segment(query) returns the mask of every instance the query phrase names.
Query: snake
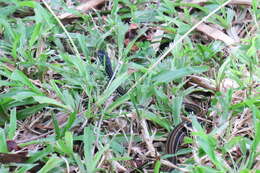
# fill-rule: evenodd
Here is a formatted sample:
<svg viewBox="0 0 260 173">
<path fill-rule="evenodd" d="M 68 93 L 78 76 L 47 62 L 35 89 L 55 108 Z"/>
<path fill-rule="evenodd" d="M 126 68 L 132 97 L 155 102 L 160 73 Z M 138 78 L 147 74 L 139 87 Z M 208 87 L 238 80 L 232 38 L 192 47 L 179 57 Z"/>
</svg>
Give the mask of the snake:
<svg viewBox="0 0 260 173">
<path fill-rule="evenodd" d="M 111 61 L 108 55 L 105 51 L 101 50 L 100 49 L 97 53 L 97 55 L 101 63 L 105 68 L 105 71 L 109 79 L 109 80 L 113 80 L 114 73 L 112 68 Z M 120 86 L 115 90 L 121 95 L 123 95 L 127 93 L 127 91 L 123 88 Z"/>
<path fill-rule="evenodd" d="M 179 149 L 179 148 L 183 142 L 184 137 L 189 135 L 189 130 L 187 129 L 192 127 L 192 123 L 190 121 L 184 120 L 176 126 L 174 128 L 169 134 L 167 138 L 165 149 L 167 154 L 175 155 L 169 158 L 168 158 L 173 164 L 177 165 L 177 155 L 176 155 Z M 200 116 L 204 115 L 204 112 L 202 108 L 196 104 L 184 102 L 183 104 L 184 106 L 185 111 L 192 113 L 195 115 Z"/>
<path fill-rule="evenodd" d="M 165 150 L 166 154 L 175 155 L 169 158 L 168 158 L 172 163 L 176 165 L 178 157 L 177 159 L 176 152 L 177 154 L 179 148 L 183 141 L 184 137 L 189 135 L 189 133 L 187 129 L 187 127 L 192 127 L 192 123 L 190 121 L 184 120 L 176 126 L 174 128 L 169 134 L 166 141 Z M 111 63 L 111 61 L 108 55 L 105 51 L 101 50 L 100 49 L 97 53 L 98 58 L 103 66 L 105 67 L 105 71 L 109 79 L 109 80 L 113 80 L 114 74 Z M 199 106 L 195 104 L 185 102 L 183 103 L 185 111 L 192 113 L 199 116 L 203 115 L 203 109 Z M 121 95 L 125 95 L 127 91 L 120 86 L 115 90 Z"/>
</svg>

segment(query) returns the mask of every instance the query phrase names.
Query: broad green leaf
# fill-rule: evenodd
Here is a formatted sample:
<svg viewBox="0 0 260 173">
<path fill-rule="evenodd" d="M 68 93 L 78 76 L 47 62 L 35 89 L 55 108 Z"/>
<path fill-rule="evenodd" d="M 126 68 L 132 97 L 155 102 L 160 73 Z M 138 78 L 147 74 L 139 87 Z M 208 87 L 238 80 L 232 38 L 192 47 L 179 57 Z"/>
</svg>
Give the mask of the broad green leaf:
<svg viewBox="0 0 260 173">
<path fill-rule="evenodd" d="M 68 131 L 65 133 L 65 142 L 68 149 L 68 152 L 72 154 L 73 154 L 73 136 L 72 132 Z"/>
<path fill-rule="evenodd" d="M 172 129 L 171 128 L 171 125 L 169 124 L 169 120 L 166 119 L 155 114 L 151 112 L 145 111 L 141 111 L 141 115 L 142 117 L 147 119 L 155 123 L 160 125 L 162 127 L 168 130 Z"/>
<path fill-rule="evenodd" d="M 206 66 L 197 66 L 192 67 L 187 67 L 175 70 L 166 71 L 161 73 L 160 74 L 155 76 L 153 79 L 156 83 L 162 83 L 166 82 L 166 83 L 180 78 L 184 77 L 188 75 L 190 75 L 194 73 L 200 73 L 204 72 L 208 70 L 208 67 Z"/>
<path fill-rule="evenodd" d="M 131 160 L 134 158 L 132 157 L 119 157 L 115 158 L 112 158 L 108 160 L 115 161 L 126 161 Z"/>
<path fill-rule="evenodd" d="M 258 108 L 260 108 L 260 96 L 255 97 L 246 99 L 243 101 L 239 103 L 235 104 L 234 104 L 230 107 L 232 110 L 240 108 L 248 107 L 249 106 L 254 105 Z"/>
<path fill-rule="evenodd" d="M 14 39 L 12 47 L 12 54 L 13 58 L 17 59 L 17 51 L 18 53 L 17 48 L 18 46 L 20 41 L 21 35 L 22 34 L 16 33 L 14 35 Z"/>
<path fill-rule="evenodd" d="M 17 92 L 20 93 L 13 96 L 11 97 L 14 99 L 18 101 L 24 101 L 22 100 L 26 99 L 30 97 L 37 96 L 38 94 L 34 92 L 28 91 L 21 91 Z"/>
<path fill-rule="evenodd" d="M 86 163 L 86 167 L 89 172 L 93 172 L 95 168 L 95 163 L 93 149 L 94 145 L 93 147 L 96 138 L 94 134 L 92 129 L 90 127 L 86 127 L 84 130 L 84 136 L 83 140 L 84 144 L 84 158 Z"/>
<path fill-rule="evenodd" d="M 204 130 L 203 129 L 197 120 L 193 117 L 192 118 L 192 124 L 193 126 L 196 130 L 196 132 L 192 132 L 192 135 L 196 135 L 198 144 L 208 156 L 211 160 L 216 166 L 216 167 L 222 171 L 225 170 L 223 166 L 218 158 L 215 153 L 215 150 L 217 146 L 217 141 L 215 138 L 208 134 L 205 134 Z"/>
<path fill-rule="evenodd" d="M 10 123 L 8 129 L 8 139 L 10 140 L 14 138 L 17 126 L 16 112 L 16 108 L 14 108 L 11 110 L 10 119 Z"/>
<path fill-rule="evenodd" d="M 39 95 L 43 95 L 40 89 L 34 85 L 28 77 L 22 72 L 18 70 L 15 70 L 12 74 L 11 79 L 16 81 L 20 81 L 22 83 L 26 86 L 30 88 L 36 93 L 41 94 Z"/>
<path fill-rule="evenodd" d="M 156 160 L 154 168 L 154 173 L 160 173 L 161 161 L 160 160 Z"/>
<path fill-rule="evenodd" d="M 65 126 L 63 129 L 62 133 L 62 137 L 65 133 L 65 132 L 69 130 L 72 126 L 77 117 L 77 114 L 78 113 L 74 112 L 70 114 Z"/>
<path fill-rule="evenodd" d="M 235 137 L 234 137 L 227 142 L 224 146 L 225 152 L 231 151 L 229 150 L 232 149 L 236 144 L 237 146 L 242 139 L 242 136 L 237 136 Z"/>
<path fill-rule="evenodd" d="M 4 19 L 9 16 L 16 11 L 17 7 L 17 6 L 9 4 L 5 6 L 1 5 L 3 6 L 1 6 L 0 15 L 2 19 Z"/>
<path fill-rule="evenodd" d="M 18 1 L 17 3 L 22 7 L 27 7 L 34 8 L 37 2 L 33 1 Z"/>
<path fill-rule="evenodd" d="M 60 139 L 56 141 L 55 150 L 58 150 L 56 151 L 62 154 L 62 155 L 67 154 L 69 154 L 68 151 L 67 147 L 64 141 L 64 139 Z"/>
<path fill-rule="evenodd" d="M 55 113 L 54 115 L 53 111 L 51 114 L 52 118 L 52 122 L 53 124 L 56 137 L 56 139 L 60 139 L 62 136 L 61 135 L 61 131 L 59 127 L 59 124 L 57 118 Z"/>
<path fill-rule="evenodd" d="M 172 110 L 173 114 L 172 117 L 176 126 L 178 124 L 181 122 L 181 118 L 180 116 L 183 100 L 183 95 L 181 92 L 179 95 L 174 98 L 172 105 Z"/>
<path fill-rule="evenodd" d="M 39 41 L 39 36 L 41 35 L 42 25 L 42 23 L 36 23 L 35 28 L 34 26 L 34 30 L 31 36 L 31 39 L 29 41 L 29 45 L 31 48 L 38 39 Z"/>
<path fill-rule="evenodd" d="M 63 161 L 64 163 L 63 159 L 62 159 L 54 156 L 50 158 L 47 162 L 38 172 L 39 173 L 47 173 L 54 168 L 58 168 Z"/>
<path fill-rule="evenodd" d="M 254 162 L 255 162 L 256 156 L 260 154 L 259 153 L 257 154 L 257 150 L 259 146 L 260 140 L 260 122 L 259 118 L 260 114 L 260 110 L 255 107 L 257 106 L 251 105 L 250 104 L 250 108 L 252 109 L 254 119 L 255 119 L 254 125 L 255 131 L 255 136 L 252 144 L 250 150 L 250 155 L 248 160 L 247 161 L 247 167 L 250 168 L 251 168 Z"/>
<path fill-rule="evenodd" d="M 17 112 L 17 119 L 20 120 L 32 115 L 36 113 L 44 108 L 48 106 L 48 104 L 36 104 L 38 105 L 31 106 L 27 108 L 21 110 Z"/>
<path fill-rule="evenodd" d="M 25 165 L 24 165 L 21 167 L 16 171 L 14 172 L 17 173 L 28 173 L 30 169 L 31 169 L 37 165 L 35 164 L 27 164 Z M 2 173 L 1 170 L 0 171 Z"/>
<path fill-rule="evenodd" d="M 43 96 L 33 96 L 34 99 L 38 102 L 42 104 L 44 103 L 47 104 L 57 106 L 65 109 L 72 112 L 73 111 L 72 108 L 57 101 L 53 99 Z"/>
<path fill-rule="evenodd" d="M 0 152 L 5 153 L 9 152 L 8 151 L 6 140 L 6 138 L 4 130 L 1 128 L 0 129 Z"/>
<path fill-rule="evenodd" d="M 107 144 L 103 147 L 95 154 L 93 162 L 93 167 L 92 165 L 93 171 L 96 171 L 96 168 L 98 164 L 100 161 L 100 160 L 104 154 L 110 147 L 110 143 Z"/>
<path fill-rule="evenodd" d="M 77 105 L 76 101 L 77 101 L 68 90 L 64 90 L 63 92 L 64 100 L 63 102 L 74 110 L 78 109 L 77 108 L 76 103 Z"/>
<path fill-rule="evenodd" d="M 119 106 L 124 103 L 128 100 L 130 99 L 130 98 L 129 94 L 126 94 L 122 96 L 115 101 L 110 105 L 109 106 L 106 111 L 108 113 L 110 113 Z"/>
<path fill-rule="evenodd" d="M 64 102 L 65 99 L 60 89 L 56 84 L 54 80 L 50 80 L 50 85 L 51 83 L 52 88 L 61 100 Z"/>
<path fill-rule="evenodd" d="M 129 26 L 120 20 L 120 18 L 116 18 L 116 23 L 114 27 L 115 27 L 116 36 L 116 40 L 118 47 L 118 53 L 119 59 L 122 58 L 124 45 L 125 35 L 128 30 Z"/>
<path fill-rule="evenodd" d="M 129 78 L 129 74 L 126 72 L 121 75 L 115 78 L 115 79 L 107 89 L 103 92 L 102 96 L 99 97 L 97 101 L 98 106 L 99 105 L 103 104 L 110 95 L 123 83 Z"/>
<path fill-rule="evenodd" d="M 83 163 L 83 162 L 78 154 L 74 153 L 73 156 L 73 157 L 76 162 L 78 167 L 79 167 L 79 171 L 82 172 L 87 172 L 87 171 L 84 164 Z"/>
<path fill-rule="evenodd" d="M 69 141 L 69 145 L 67 142 L 71 139 L 69 138 L 71 137 L 67 136 L 67 140 L 65 137 L 61 139 L 59 139 L 56 143 L 55 147 L 56 147 L 57 150 L 58 148 L 58 152 L 62 153 L 60 154 L 65 154 L 69 155 L 73 154 L 73 150 L 72 150 L 70 145 L 71 145 Z"/>
<path fill-rule="evenodd" d="M 0 165 L 0 172 L 3 173 L 10 173 L 10 172 L 9 168 L 4 167 L 4 165 Z"/>
<path fill-rule="evenodd" d="M 50 154 L 52 151 L 53 153 L 53 149 L 52 145 L 48 145 L 47 147 L 42 150 L 38 150 L 37 152 L 31 153 L 30 158 L 26 161 L 29 163 L 34 163 L 39 160 Z"/>
</svg>

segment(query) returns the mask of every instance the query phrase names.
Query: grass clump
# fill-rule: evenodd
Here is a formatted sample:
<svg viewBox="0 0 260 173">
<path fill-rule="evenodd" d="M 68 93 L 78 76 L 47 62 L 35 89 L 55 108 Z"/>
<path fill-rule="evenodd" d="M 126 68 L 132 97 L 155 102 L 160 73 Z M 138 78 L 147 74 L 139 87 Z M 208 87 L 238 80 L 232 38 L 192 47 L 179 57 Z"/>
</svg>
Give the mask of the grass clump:
<svg viewBox="0 0 260 173">
<path fill-rule="evenodd" d="M 92 0 L 80 3 L 72 1 L 23 1 L 14 0 L 0 3 L 0 130 L 0 172 L 106 172 L 167 172 L 167 167 L 175 168 L 172 172 L 249 172 L 259 170 L 259 155 L 260 123 L 259 84 L 260 80 L 259 55 L 260 41 L 259 32 L 260 6 L 257 0 L 240 3 L 236 1 L 176 2 L 166 0 L 155 2 L 142 0 L 132 1 L 118 0 L 110 1 Z M 166 136 L 184 119 L 190 119 L 193 125 L 191 135 L 183 140 L 189 147 L 182 149 L 183 155 L 179 157 L 177 166 L 167 162 L 165 150 Z M 109 81 L 104 68 L 96 55 L 98 50 L 104 50 L 110 55 L 115 78 Z M 183 103 L 187 102 L 201 107 L 205 113 L 198 117 L 184 109 Z M 129 91 L 123 95 L 119 95 L 116 90 L 120 86 Z"/>
</svg>

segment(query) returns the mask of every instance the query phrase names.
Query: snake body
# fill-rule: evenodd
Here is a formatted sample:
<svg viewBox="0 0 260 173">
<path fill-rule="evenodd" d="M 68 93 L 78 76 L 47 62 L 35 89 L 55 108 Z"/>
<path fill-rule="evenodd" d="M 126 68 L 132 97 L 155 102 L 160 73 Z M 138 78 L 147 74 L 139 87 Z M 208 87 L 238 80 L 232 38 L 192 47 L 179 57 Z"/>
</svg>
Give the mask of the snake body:
<svg viewBox="0 0 260 173">
<path fill-rule="evenodd" d="M 192 123 L 189 121 L 184 121 L 179 124 L 172 130 L 168 136 L 166 144 L 166 153 L 169 154 L 176 154 L 178 150 L 180 145 L 182 144 L 184 137 L 189 135 L 189 132 L 187 128 L 188 128 L 192 127 Z M 195 114 L 200 116 L 204 114 L 202 108 L 194 104 L 184 102 L 184 108 L 187 112 Z M 176 165 L 177 163 L 177 157 L 176 155 L 170 158 L 169 159 L 172 163 Z"/>
<path fill-rule="evenodd" d="M 111 61 L 108 55 L 105 51 L 101 50 L 99 50 L 97 54 L 98 57 L 101 63 L 105 68 L 106 73 L 110 81 L 111 79 L 112 81 L 114 73 L 112 68 Z M 117 91 L 120 95 L 123 95 L 127 92 L 120 86 L 116 89 Z"/>
<path fill-rule="evenodd" d="M 179 124 L 172 130 L 168 136 L 166 144 L 166 153 L 169 154 L 176 154 L 178 150 L 180 145 L 182 144 L 184 137 L 188 135 L 189 133 L 187 129 L 187 127 L 191 127 L 192 125 L 192 123 L 188 121 L 184 121 Z M 107 54 L 105 51 L 100 50 L 97 55 L 100 61 L 105 68 L 106 73 L 109 79 L 112 80 L 114 74 L 109 56 Z M 192 112 L 196 115 L 202 115 L 203 113 L 202 109 L 198 106 L 194 104 L 184 102 L 184 109 L 188 112 Z M 126 92 L 120 85 L 116 90 L 120 95 L 124 95 Z M 177 156 L 174 156 L 168 159 L 174 164 L 177 164 Z"/>
</svg>

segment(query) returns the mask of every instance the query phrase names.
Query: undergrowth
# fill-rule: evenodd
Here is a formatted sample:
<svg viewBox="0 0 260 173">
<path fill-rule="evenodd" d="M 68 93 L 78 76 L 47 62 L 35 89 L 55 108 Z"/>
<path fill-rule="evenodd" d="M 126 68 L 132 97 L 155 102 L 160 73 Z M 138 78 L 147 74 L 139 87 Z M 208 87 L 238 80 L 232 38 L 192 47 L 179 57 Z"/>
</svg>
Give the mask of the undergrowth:
<svg viewBox="0 0 260 173">
<path fill-rule="evenodd" d="M 210 123 L 209 127 L 203 126 L 192 113 L 188 115 L 193 125 L 193 133 L 184 140 L 190 147 L 182 152 L 190 154 L 176 166 L 175 172 L 251 172 L 259 169 L 260 113 L 260 72 L 259 63 L 260 35 L 259 31 L 260 7 L 258 0 L 249 1 L 250 5 L 230 4 L 223 6 L 224 1 L 210 0 L 202 4 L 168 0 L 158 1 L 138 0 L 134 1 L 122 0 L 107 1 L 84 12 L 74 9 L 81 3 L 72 1 L 0 1 L 0 162 L 0 172 L 83 172 L 166 172 L 167 158 L 164 145 L 168 134 L 183 118 L 183 101 L 192 98 L 192 102 L 203 107 L 206 114 L 203 118 Z M 109 81 L 104 68 L 97 57 L 97 50 L 105 50 L 111 59 L 115 75 L 114 80 Z M 209 33 L 192 28 L 198 21 L 221 31 L 235 42 L 228 46 L 221 35 L 213 36 Z M 129 92 L 121 96 L 116 91 L 118 85 L 123 87 Z M 63 13 L 73 13 L 75 18 L 60 18 Z M 205 85 L 191 80 L 197 77 L 206 81 Z M 91 2 L 81 1 L 86 4 Z"/>
</svg>

